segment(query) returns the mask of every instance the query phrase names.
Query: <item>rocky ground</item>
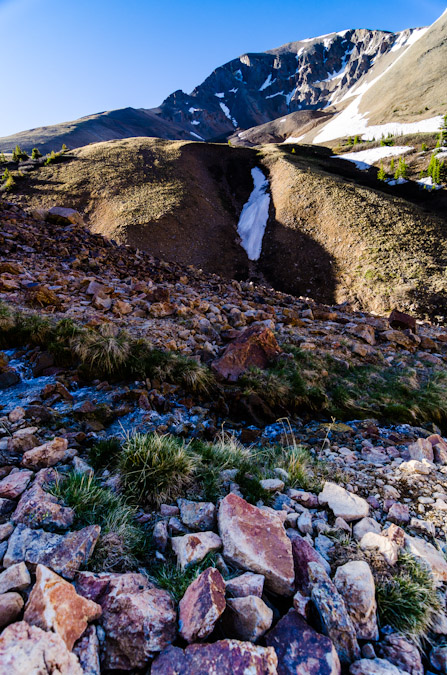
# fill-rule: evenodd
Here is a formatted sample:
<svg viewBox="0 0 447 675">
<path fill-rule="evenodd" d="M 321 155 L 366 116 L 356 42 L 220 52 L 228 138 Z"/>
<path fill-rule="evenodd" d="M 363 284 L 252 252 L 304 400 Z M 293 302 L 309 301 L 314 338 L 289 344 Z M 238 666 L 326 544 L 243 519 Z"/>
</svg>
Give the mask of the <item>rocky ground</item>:
<svg viewBox="0 0 447 675">
<path fill-rule="evenodd" d="M 388 318 L 352 311 L 348 305 L 329 306 L 164 262 L 91 234 L 78 214 L 68 210 L 29 212 L 4 201 L 0 205 L 0 534 L 0 673 L 93 674 L 110 671 L 169 674 L 228 673 L 414 674 L 447 672 L 446 559 L 447 462 L 445 369 L 447 334 L 444 328 L 395 312 Z"/>
</svg>

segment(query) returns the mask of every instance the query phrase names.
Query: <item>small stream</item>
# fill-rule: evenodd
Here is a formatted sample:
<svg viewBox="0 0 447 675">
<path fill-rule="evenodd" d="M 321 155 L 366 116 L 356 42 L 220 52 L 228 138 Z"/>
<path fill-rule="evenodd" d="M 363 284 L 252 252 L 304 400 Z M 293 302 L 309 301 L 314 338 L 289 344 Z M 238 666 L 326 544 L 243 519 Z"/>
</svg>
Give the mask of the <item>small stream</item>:
<svg viewBox="0 0 447 675">
<path fill-rule="evenodd" d="M 262 248 L 262 242 L 268 219 L 269 214 L 270 196 L 268 192 L 269 182 L 261 170 L 257 166 L 251 170 L 254 186 L 252 193 L 243 208 L 238 223 L 237 230 L 241 238 L 241 244 L 247 253 L 248 258 L 253 261 L 258 260 L 260 256 Z"/>
</svg>

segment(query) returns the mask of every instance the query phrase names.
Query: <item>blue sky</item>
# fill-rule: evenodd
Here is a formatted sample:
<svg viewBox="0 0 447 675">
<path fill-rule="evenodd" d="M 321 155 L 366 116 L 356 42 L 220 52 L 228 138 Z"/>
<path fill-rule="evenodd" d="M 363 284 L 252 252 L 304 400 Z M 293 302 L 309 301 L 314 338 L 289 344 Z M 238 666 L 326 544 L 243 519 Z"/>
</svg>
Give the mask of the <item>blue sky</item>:
<svg viewBox="0 0 447 675">
<path fill-rule="evenodd" d="M 229 0 L 218 2 L 214 0 L 116 0 L 0 0 L 0 43 L 2 62 L 1 76 L 0 137 L 22 130 L 73 119 L 96 112 L 124 107 L 154 107 L 176 88 L 190 91 L 216 67 L 244 52 L 270 49 L 287 42 L 349 28 L 375 28 L 395 31 L 432 23 L 446 8 L 446 0 L 391 0 L 371 2 L 320 0 L 301 2 L 297 0 Z"/>
</svg>

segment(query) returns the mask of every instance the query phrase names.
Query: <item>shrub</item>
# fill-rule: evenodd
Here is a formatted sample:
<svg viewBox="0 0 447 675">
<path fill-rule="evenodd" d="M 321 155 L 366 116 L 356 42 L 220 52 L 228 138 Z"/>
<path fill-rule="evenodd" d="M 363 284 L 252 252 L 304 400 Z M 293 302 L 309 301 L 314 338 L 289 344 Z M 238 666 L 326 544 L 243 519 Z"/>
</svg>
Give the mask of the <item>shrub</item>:
<svg viewBox="0 0 447 675">
<path fill-rule="evenodd" d="M 130 342 L 128 334 L 125 331 L 117 329 L 113 324 L 104 324 L 96 330 L 90 329 L 75 336 L 72 340 L 73 350 L 80 360 L 88 374 L 97 377 L 113 377 L 120 374 L 129 357 L 130 351 Z"/>
<path fill-rule="evenodd" d="M 61 320 L 55 325 L 49 342 L 47 346 L 48 350 L 53 354 L 58 364 L 64 366 L 70 366 L 73 362 L 74 344 L 80 342 L 82 336 L 87 330 L 74 323 L 72 319 L 67 318 Z"/>
<path fill-rule="evenodd" d="M 3 188 L 7 191 L 9 191 L 14 187 L 15 183 L 14 177 L 7 167 L 5 169 L 2 178 Z"/>
<path fill-rule="evenodd" d="M 37 148 L 33 148 L 32 150 L 31 157 L 33 159 L 37 159 L 43 156 Z"/>
<path fill-rule="evenodd" d="M 395 169 L 394 177 L 396 180 L 400 178 L 406 179 L 408 172 L 408 168 L 405 159 L 401 156 L 398 161 L 398 166 L 396 170 Z"/>
<path fill-rule="evenodd" d="M 222 432 L 214 443 L 207 443 L 200 441 L 193 442 L 193 449 L 199 459 L 195 474 L 203 498 L 211 501 L 216 499 L 221 495 L 223 484 L 221 473 L 226 469 L 248 470 L 253 467 L 253 463 L 254 459 L 251 450 L 242 445 L 233 435 L 226 434 Z"/>
<path fill-rule="evenodd" d="M 19 145 L 16 145 L 16 146 L 12 154 L 12 159 L 14 162 L 18 162 L 23 161 L 29 158 L 28 154 L 21 149 Z"/>
<path fill-rule="evenodd" d="M 124 502 L 121 496 L 102 486 L 96 478 L 75 472 L 71 472 L 56 483 L 50 490 L 54 495 L 75 511 L 75 525 L 82 527 L 89 525 L 97 524 L 101 526 L 101 534 L 94 553 L 89 565 L 99 571 L 103 571 L 112 569 L 125 570 L 136 567 L 139 559 L 144 554 L 147 544 L 147 536 L 143 529 L 135 522 L 136 510 Z"/>
<path fill-rule="evenodd" d="M 60 160 L 61 156 L 61 153 L 55 153 L 54 150 L 52 152 L 47 155 L 44 163 L 46 166 L 51 164 L 56 163 Z"/>
<path fill-rule="evenodd" d="M 3 163 L 7 162 L 5 154 L 2 152 L 0 152 L 0 164 Z"/>
<path fill-rule="evenodd" d="M 426 143 L 422 143 L 421 147 L 421 151 L 424 152 L 426 152 L 428 149 L 428 147 Z"/>
<path fill-rule="evenodd" d="M 52 334 L 54 328 L 50 320 L 37 314 L 32 314 L 18 313 L 16 321 L 16 325 L 17 337 L 20 344 L 24 344 L 29 343 L 41 346 L 46 346 Z"/>
<path fill-rule="evenodd" d="M 157 505 L 163 502 L 177 498 L 191 482 L 194 470 L 197 465 L 197 459 L 184 442 L 176 437 L 165 435 L 136 433 L 126 438 L 119 460 L 119 468 L 123 483 L 124 490 L 132 501 Z"/>
<path fill-rule="evenodd" d="M 381 626 L 390 625 L 397 631 L 418 641 L 425 638 L 435 622 L 440 611 L 440 603 L 436 593 L 436 588 L 430 570 L 407 552 L 401 552 L 393 576 L 377 580 L 376 589 L 379 619 Z"/>
<path fill-rule="evenodd" d="M 314 464 L 313 457 L 307 449 L 301 446 L 295 444 L 285 450 L 283 455 L 277 465 L 283 468 L 289 475 L 288 485 L 292 487 L 299 487 L 306 490 L 312 487 L 313 481 L 312 465 Z"/>
<path fill-rule="evenodd" d="M 14 329 L 16 325 L 16 321 L 15 316 L 11 309 L 7 305 L 0 301 L 0 335 L 6 336 L 4 334 L 10 333 Z"/>
<path fill-rule="evenodd" d="M 383 162 L 382 161 L 379 169 L 377 175 L 378 180 L 383 181 L 385 181 L 387 176 L 383 166 Z"/>
</svg>

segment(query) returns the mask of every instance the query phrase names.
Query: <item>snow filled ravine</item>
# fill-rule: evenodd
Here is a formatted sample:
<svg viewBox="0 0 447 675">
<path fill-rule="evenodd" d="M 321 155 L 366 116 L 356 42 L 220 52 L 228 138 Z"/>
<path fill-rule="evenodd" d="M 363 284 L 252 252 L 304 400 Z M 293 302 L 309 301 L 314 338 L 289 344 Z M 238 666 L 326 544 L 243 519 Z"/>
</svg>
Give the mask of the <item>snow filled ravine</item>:
<svg viewBox="0 0 447 675">
<path fill-rule="evenodd" d="M 237 230 L 241 238 L 241 244 L 247 253 L 249 260 L 258 260 L 260 256 L 262 248 L 262 242 L 268 218 L 269 211 L 270 197 L 268 190 L 269 184 L 267 179 L 259 168 L 255 167 L 251 171 L 254 187 L 249 199 L 244 206 L 239 219 Z"/>
</svg>

